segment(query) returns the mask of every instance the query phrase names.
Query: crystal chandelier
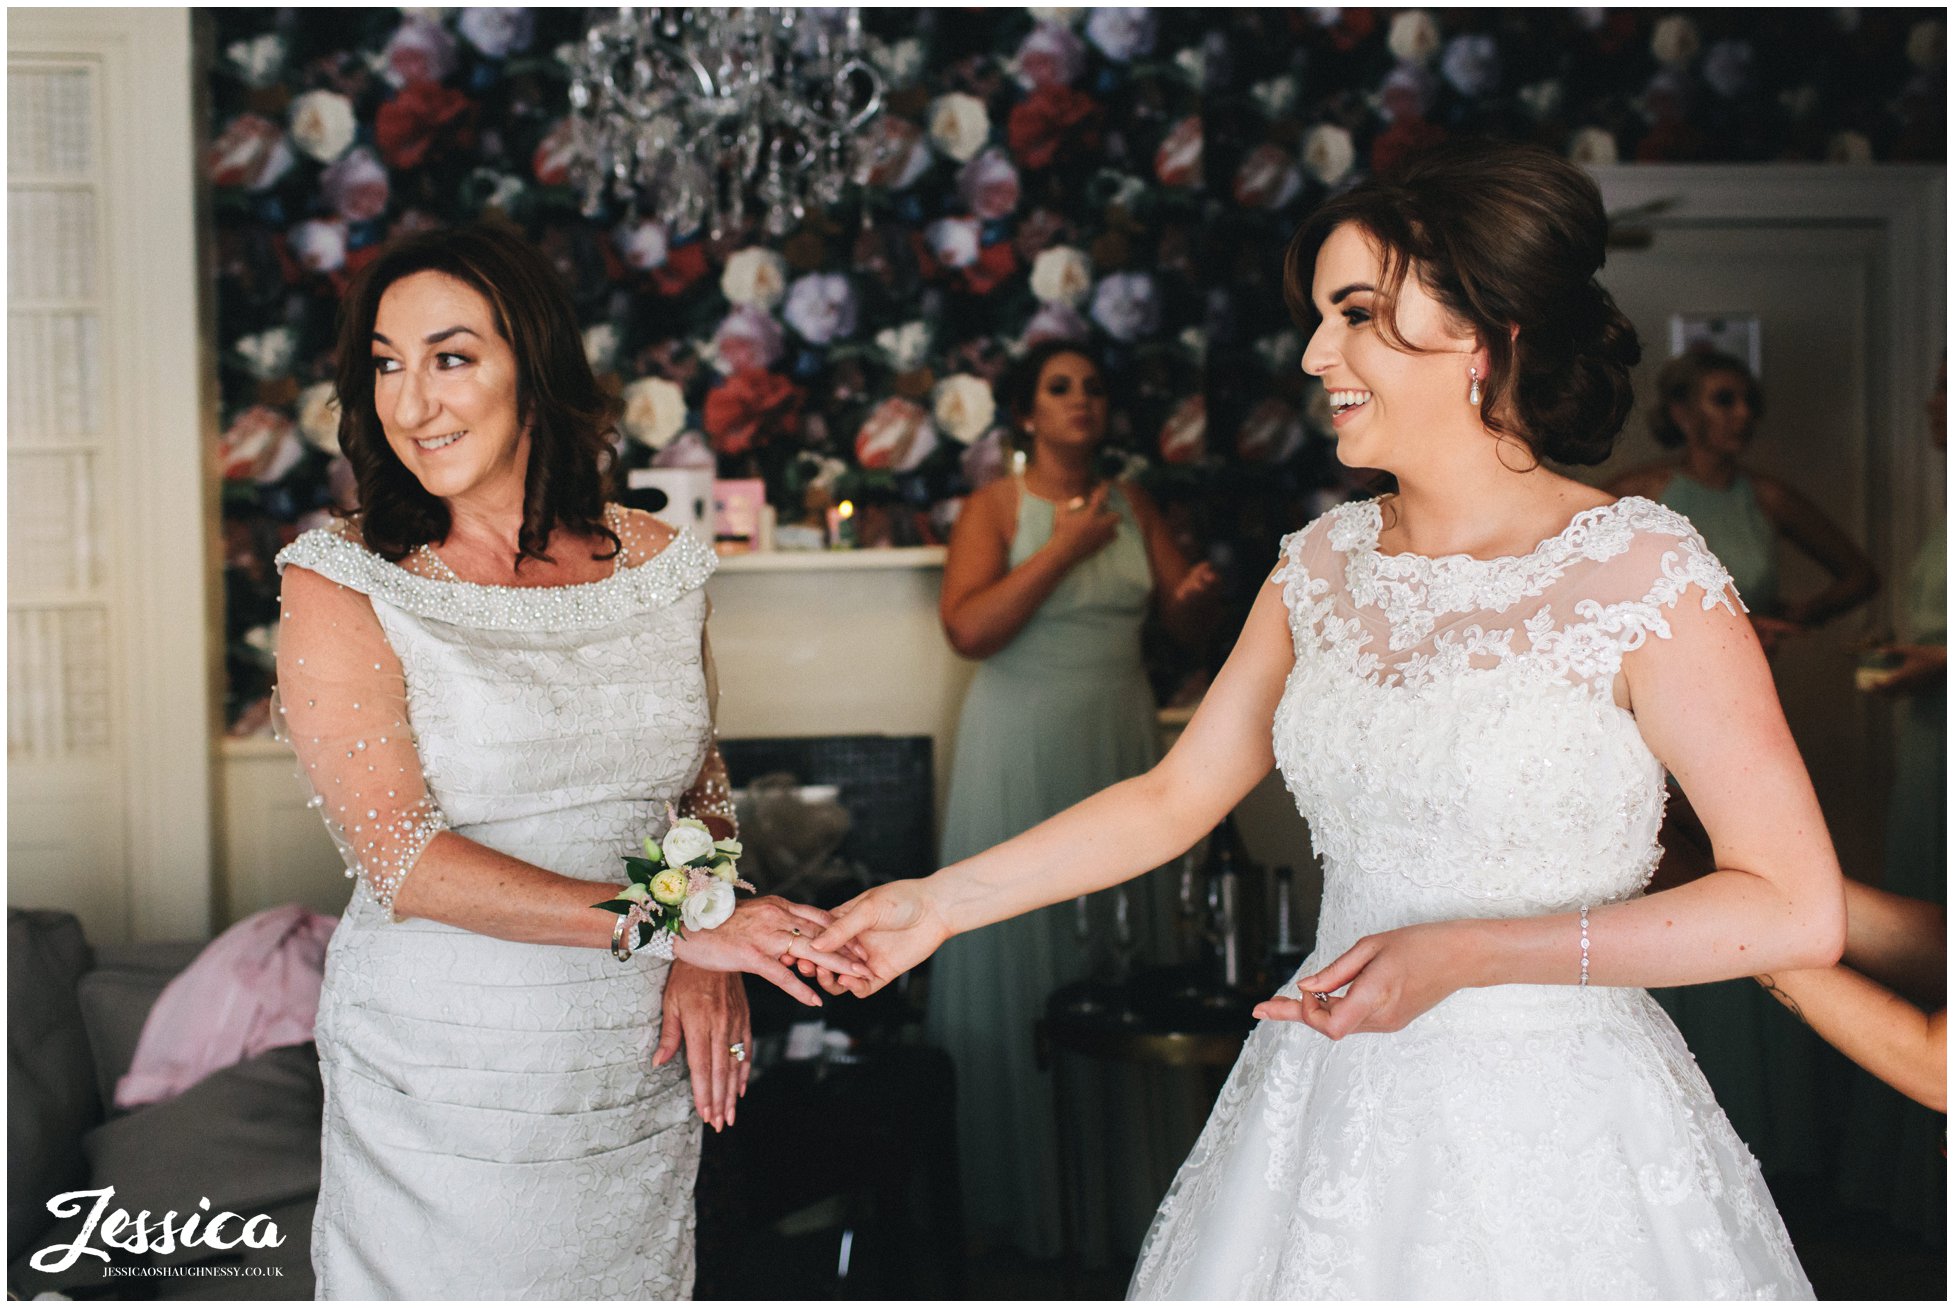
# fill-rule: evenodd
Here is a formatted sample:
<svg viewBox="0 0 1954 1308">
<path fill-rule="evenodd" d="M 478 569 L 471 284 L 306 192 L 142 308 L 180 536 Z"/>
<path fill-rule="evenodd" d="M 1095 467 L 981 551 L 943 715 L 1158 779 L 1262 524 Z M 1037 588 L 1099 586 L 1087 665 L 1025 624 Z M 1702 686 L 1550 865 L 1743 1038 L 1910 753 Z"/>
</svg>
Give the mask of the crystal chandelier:
<svg viewBox="0 0 1954 1308">
<path fill-rule="evenodd" d="M 595 214 L 608 194 L 632 211 L 661 219 L 677 233 L 707 225 L 715 237 L 744 226 L 752 214 L 773 238 L 790 233 L 812 207 L 830 207 L 842 198 L 856 169 L 859 131 L 881 111 L 884 81 L 864 55 L 859 9 L 771 9 L 626 8 L 592 22 L 571 63 L 570 95 L 576 160 L 571 173 L 586 215 Z"/>
</svg>

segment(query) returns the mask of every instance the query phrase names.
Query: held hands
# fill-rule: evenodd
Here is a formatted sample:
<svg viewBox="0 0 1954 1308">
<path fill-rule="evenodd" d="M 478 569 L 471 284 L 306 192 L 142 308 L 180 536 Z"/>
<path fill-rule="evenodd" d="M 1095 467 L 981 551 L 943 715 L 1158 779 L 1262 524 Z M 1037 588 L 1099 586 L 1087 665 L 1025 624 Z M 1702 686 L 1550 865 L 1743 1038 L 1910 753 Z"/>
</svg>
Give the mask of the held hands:
<svg viewBox="0 0 1954 1308">
<path fill-rule="evenodd" d="M 1256 1006 L 1252 1013 L 1257 1019 L 1300 1021 L 1334 1040 L 1357 1032 L 1395 1033 L 1459 989 L 1471 984 L 1475 957 L 1470 922 L 1454 921 L 1410 926 L 1362 938 L 1327 967 L 1294 981 L 1303 994 L 1300 999 L 1274 997 Z M 1348 987 L 1342 996 L 1329 993 Z"/>
<path fill-rule="evenodd" d="M 735 972 L 713 972 L 683 962 L 672 964 L 663 995 L 661 1032 L 651 1065 L 661 1067 L 684 1048 L 696 1109 L 703 1121 L 717 1131 L 734 1124 L 737 1100 L 746 1092 L 750 1063 L 734 1056 L 732 1048 L 751 1049 L 753 1040 L 749 1009 L 742 982 Z"/>
<path fill-rule="evenodd" d="M 845 953 L 816 947 L 814 937 L 832 924 L 829 913 L 769 895 L 742 901 L 727 920 L 714 929 L 687 933 L 677 945 L 680 960 L 711 971 L 752 973 L 765 978 L 807 1006 L 821 1006 L 817 993 L 794 975 L 787 960 L 804 960 L 850 981 L 867 984 L 872 974 L 852 950 Z"/>
<path fill-rule="evenodd" d="M 1055 505 L 1053 527 L 1048 545 L 1070 568 L 1095 554 L 1115 539 L 1120 519 L 1118 515 L 1107 507 L 1108 486 L 1103 483 L 1081 502 Z"/>
<path fill-rule="evenodd" d="M 831 993 L 847 992 L 866 997 L 931 955 L 952 933 L 925 880 L 905 880 L 883 884 L 834 909 L 833 922 L 814 942 L 816 950 L 854 949 L 867 964 L 865 977 L 846 973 L 820 980 Z"/>
</svg>

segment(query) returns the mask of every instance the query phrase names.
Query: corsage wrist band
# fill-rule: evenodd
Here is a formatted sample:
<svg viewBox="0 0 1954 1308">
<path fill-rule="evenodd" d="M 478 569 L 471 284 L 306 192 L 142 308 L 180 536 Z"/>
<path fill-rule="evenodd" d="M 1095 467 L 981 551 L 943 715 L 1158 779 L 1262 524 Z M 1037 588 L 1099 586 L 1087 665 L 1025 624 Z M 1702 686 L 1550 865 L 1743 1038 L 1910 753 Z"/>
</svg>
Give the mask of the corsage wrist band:
<svg viewBox="0 0 1954 1308">
<path fill-rule="evenodd" d="M 680 817 L 668 806 L 668 827 L 661 840 L 644 839 L 644 854 L 624 856 L 629 879 L 615 898 L 593 905 L 620 915 L 612 933 L 611 952 L 621 961 L 629 960 L 634 950 L 648 947 L 656 957 L 672 959 L 674 944 L 684 933 L 709 930 L 721 925 L 734 911 L 736 890 L 753 891 L 754 886 L 738 877 L 737 861 L 744 849 L 738 840 L 715 840 L 703 821 Z"/>
</svg>

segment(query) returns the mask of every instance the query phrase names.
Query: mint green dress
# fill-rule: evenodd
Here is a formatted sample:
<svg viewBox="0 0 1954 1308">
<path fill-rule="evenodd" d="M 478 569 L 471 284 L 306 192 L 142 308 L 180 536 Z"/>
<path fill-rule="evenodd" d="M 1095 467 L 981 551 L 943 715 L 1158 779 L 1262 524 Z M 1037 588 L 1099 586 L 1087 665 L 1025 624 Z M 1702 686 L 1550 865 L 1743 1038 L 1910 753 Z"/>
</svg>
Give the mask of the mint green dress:
<svg viewBox="0 0 1954 1308">
<path fill-rule="evenodd" d="M 1139 529 L 1125 496 L 1115 489 L 1107 501 L 1121 519 L 1114 541 L 1072 569 L 1008 646 L 984 661 L 970 685 L 958 723 L 941 852 L 946 866 L 1011 838 L 1095 792 L 1149 769 L 1159 756 L 1156 705 L 1141 661 L 1140 630 L 1151 600 L 1152 578 Z M 1094 963 L 1075 938 L 1076 906 L 1069 901 L 953 938 L 934 957 L 929 987 L 928 1036 L 954 1057 L 965 1227 L 980 1247 L 1003 1243 L 1040 1258 L 1060 1253 L 1060 1215 L 1052 1075 L 1036 1068 L 1033 1029 L 1055 987 L 1087 977 Z M 1198 1115 L 1177 1144 L 1133 1121 L 1146 1109 L 1109 1102 L 1149 1091 L 1067 1064 L 1068 1101 L 1077 1101 L 1088 1184 L 1132 1201 L 1130 1218 L 1116 1222 L 1113 1243 L 1135 1245 L 1198 1126 Z M 1055 505 L 1025 490 L 1020 480 L 1016 528 L 1008 557 L 1014 569 L 1048 541 Z M 1167 924 L 1155 873 L 1128 885 L 1136 939 L 1156 945 Z M 1089 1250 L 1103 1249 L 1107 1192 L 1079 1196 Z M 1088 899 L 1096 953 L 1111 945 L 1113 890 Z M 1135 1124 L 1117 1132 L 1119 1159 L 1104 1158 L 1114 1122 Z"/>
<path fill-rule="evenodd" d="M 1840 1196 L 1848 1206 L 1885 1212 L 1897 1225 L 1941 1245 L 1946 1229 L 1945 1117 L 1914 1102 L 1865 1073 L 1854 1070 L 1840 1171 Z M 1895 781 L 1888 821 L 1884 889 L 1945 905 L 1947 899 L 1946 812 L 1947 778 L 1946 688 L 1945 683 L 1909 696 L 1899 711 Z M 1898 615 L 1902 642 L 1946 645 L 1946 523 L 1937 523 L 1909 572 Z"/>
<path fill-rule="evenodd" d="M 1812 1175 L 1827 1171 L 1833 1130 L 1827 1128 L 1820 1069 L 1840 1059 L 1751 979 L 1738 979 L 1712 984 L 1650 991 L 1674 1019 L 1733 1127 L 1754 1153 L 1767 1176 Z M 1754 614 L 1774 614 L 1780 605 L 1776 531 L 1758 502 L 1753 481 L 1740 472 L 1726 491 L 1713 489 L 1677 471 L 1666 486 L 1659 501 L 1687 517 L 1729 571 L 1746 606 Z"/>
</svg>

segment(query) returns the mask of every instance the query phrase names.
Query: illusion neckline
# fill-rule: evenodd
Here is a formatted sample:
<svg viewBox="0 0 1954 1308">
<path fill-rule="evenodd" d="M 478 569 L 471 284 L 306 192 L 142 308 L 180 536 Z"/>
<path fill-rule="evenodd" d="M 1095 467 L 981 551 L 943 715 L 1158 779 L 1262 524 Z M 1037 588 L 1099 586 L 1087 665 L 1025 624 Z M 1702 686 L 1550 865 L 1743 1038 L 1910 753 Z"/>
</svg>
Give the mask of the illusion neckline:
<svg viewBox="0 0 1954 1308">
<path fill-rule="evenodd" d="M 1359 544 L 1360 550 L 1381 564 L 1413 569 L 1421 567 L 1440 567 L 1462 569 L 1475 566 L 1489 568 L 1527 563 L 1574 539 L 1590 524 L 1613 514 L 1634 502 L 1653 503 L 1640 496 L 1626 496 L 1577 512 L 1562 529 L 1540 541 L 1524 554 L 1506 555 L 1483 558 L 1465 553 L 1430 555 L 1407 551 L 1386 554 L 1379 548 L 1382 520 L 1381 500 L 1373 499 L 1364 503 L 1365 537 Z"/>
</svg>

